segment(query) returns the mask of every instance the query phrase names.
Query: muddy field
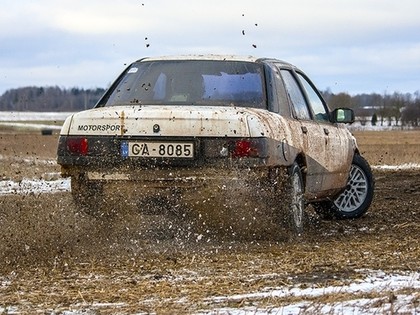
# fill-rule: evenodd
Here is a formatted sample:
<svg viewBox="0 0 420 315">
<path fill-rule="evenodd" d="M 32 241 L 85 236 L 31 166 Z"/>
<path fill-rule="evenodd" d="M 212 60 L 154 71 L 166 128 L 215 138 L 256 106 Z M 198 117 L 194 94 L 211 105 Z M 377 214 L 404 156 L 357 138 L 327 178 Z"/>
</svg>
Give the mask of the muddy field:
<svg viewBox="0 0 420 315">
<path fill-rule="evenodd" d="M 366 217 L 352 221 L 322 221 L 309 209 L 310 223 L 304 236 L 298 240 L 290 240 L 281 233 L 241 239 L 234 235 L 221 237 L 211 235 L 205 230 L 191 229 L 189 224 L 177 217 L 128 213 L 109 219 L 96 219 L 76 211 L 69 192 L 16 194 L 0 195 L 0 313 L 90 314 L 197 313 L 229 314 L 234 309 L 243 309 L 242 314 L 266 313 L 281 306 L 302 301 L 298 295 L 277 296 L 269 295 L 255 297 L 248 294 L 286 286 L 301 289 L 335 286 L 342 287 L 358 281 L 371 271 L 389 273 L 420 272 L 420 169 L 414 165 L 420 165 L 420 131 L 395 131 L 391 132 L 356 132 L 362 153 L 373 166 L 402 166 L 390 169 L 375 168 L 376 188 L 374 202 Z M 2 133 L 0 137 L 0 176 L 2 180 L 20 181 L 24 178 L 45 179 L 57 178 L 58 168 L 54 161 L 57 135 Z M 413 314 L 420 309 L 420 297 L 416 286 L 398 291 L 363 291 L 349 293 L 345 290 L 306 298 L 307 304 L 293 313 L 312 313 L 323 305 L 356 299 L 375 299 L 380 314 L 382 304 L 391 305 L 390 313 L 405 312 L 395 303 L 400 295 L 409 295 L 408 313 Z"/>
</svg>

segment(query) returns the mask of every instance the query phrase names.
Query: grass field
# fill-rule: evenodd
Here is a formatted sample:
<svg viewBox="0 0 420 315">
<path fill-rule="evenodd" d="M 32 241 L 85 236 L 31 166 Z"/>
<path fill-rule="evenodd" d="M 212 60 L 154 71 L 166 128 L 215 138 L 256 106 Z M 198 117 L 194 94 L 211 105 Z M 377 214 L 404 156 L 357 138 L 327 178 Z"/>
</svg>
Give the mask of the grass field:
<svg viewBox="0 0 420 315">
<path fill-rule="evenodd" d="M 372 165 L 396 165 L 413 163 L 416 164 L 420 164 L 420 130 L 412 130 L 410 131 L 362 131 L 354 132 L 354 134 L 360 147 L 361 152 L 370 163 Z"/>
</svg>

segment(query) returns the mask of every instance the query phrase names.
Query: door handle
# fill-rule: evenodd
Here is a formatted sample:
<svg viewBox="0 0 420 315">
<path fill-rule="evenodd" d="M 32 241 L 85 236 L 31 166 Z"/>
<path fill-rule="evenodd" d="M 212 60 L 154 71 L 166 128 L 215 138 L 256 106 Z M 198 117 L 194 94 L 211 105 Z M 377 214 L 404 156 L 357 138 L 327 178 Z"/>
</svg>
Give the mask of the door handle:
<svg viewBox="0 0 420 315">
<path fill-rule="evenodd" d="M 301 126 L 301 129 L 304 134 L 305 134 L 309 131 L 308 130 L 306 126 Z"/>
</svg>

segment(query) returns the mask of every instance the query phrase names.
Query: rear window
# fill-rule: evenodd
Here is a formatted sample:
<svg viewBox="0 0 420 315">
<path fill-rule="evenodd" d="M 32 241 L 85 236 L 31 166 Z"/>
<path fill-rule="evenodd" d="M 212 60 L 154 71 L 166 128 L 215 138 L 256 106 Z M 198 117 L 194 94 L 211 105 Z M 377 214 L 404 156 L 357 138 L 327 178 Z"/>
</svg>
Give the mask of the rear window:
<svg viewBox="0 0 420 315">
<path fill-rule="evenodd" d="M 151 61 L 134 63 L 111 88 L 104 99 L 100 102 L 99 106 L 114 106 L 131 104 L 170 105 L 199 105 L 238 106 L 260 108 L 266 108 L 265 91 L 263 76 L 263 67 L 259 64 L 249 62 L 229 61 L 199 61 L 189 60 L 187 61 Z"/>
</svg>

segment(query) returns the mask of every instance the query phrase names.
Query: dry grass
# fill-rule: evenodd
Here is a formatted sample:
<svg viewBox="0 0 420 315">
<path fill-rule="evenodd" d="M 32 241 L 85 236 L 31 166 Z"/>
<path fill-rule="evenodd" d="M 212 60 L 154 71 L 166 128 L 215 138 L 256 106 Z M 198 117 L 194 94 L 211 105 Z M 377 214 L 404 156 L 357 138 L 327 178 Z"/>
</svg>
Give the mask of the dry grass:
<svg viewBox="0 0 420 315">
<path fill-rule="evenodd" d="M 410 131 L 384 131 L 380 132 L 376 131 L 365 131 L 353 132 L 358 142 L 361 152 L 372 165 L 398 165 L 406 163 L 413 163 L 420 164 L 420 130 L 414 130 Z"/>
</svg>

